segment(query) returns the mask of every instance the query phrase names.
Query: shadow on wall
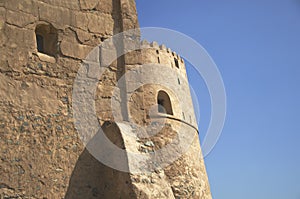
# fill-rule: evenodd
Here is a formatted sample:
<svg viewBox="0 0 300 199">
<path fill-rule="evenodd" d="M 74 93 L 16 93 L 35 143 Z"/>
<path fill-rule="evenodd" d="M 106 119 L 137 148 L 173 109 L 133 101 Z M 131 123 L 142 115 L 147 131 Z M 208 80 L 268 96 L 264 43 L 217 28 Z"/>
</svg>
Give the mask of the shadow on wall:
<svg viewBox="0 0 300 199">
<path fill-rule="evenodd" d="M 131 181 L 129 173 L 118 171 L 106 166 L 92 156 L 86 148 L 80 156 L 72 173 L 69 184 L 65 199 L 83 199 L 98 198 L 105 199 L 120 198 L 124 199 L 129 198 L 136 198 Z M 123 141 L 121 137 L 120 131 L 116 124 L 107 122 L 102 126 L 108 138 L 112 141 L 118 146 L 123 148 L 124 146 Z M 99 133 L 92 139 L 90 144 L 94 145 L 99 138 L 96 137 Z M 104 149 L 104 146 L 96 146 L 100 147 L 99 150 Z M 108 151 L 109 154 L 109 148 Z"/>
</svg>

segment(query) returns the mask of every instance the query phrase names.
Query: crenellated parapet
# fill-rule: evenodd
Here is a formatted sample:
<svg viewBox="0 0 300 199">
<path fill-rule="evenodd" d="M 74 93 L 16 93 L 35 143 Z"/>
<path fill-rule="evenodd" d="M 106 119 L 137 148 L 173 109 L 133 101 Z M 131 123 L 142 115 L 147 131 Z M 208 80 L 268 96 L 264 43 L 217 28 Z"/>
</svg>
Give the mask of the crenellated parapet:
<svg viewBox="0 0 300 199">
<path fill-rule="evenodd" d="M 126 66 L 127 65 L 151 64 L 156 64 L 165 66 L 170 67 L 179 74 L 180 74 L 186 78 L 187 78 L 186 73 L 185 61 L 184 60 L 180 55 L 168 48 L 163 44 L 159 44 L 155 41 L 150 42 L 146 40 L 143 40 L 138 43 L 134 43 L 134 47 L 130 46 L 129 47 L 128 53 L 125 53 Z M 132 51 L 131 49 L 138 49 Z"/>
<path fill-rule="evenodd" d="M 156 54 L 166 54 L 170 55 L 170 58 L 177 59 L 179 63 L 183 63 L 184 65 L 184 60 L 174 51 L 173 51 L 169 48 L 168 48 L 163 44 L 159 45 L 156 41 L 149 42 L 146 40 L 144 40 L 140 42 L 142 50 L 143 49 L 151 49 L 155 50 Z"/>
</svg>

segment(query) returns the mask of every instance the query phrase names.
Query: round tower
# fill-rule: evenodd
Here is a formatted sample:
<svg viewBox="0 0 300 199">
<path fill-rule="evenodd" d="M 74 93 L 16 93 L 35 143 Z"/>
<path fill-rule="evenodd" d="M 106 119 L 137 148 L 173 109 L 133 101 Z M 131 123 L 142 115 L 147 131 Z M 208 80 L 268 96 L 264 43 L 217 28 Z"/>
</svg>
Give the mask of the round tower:
<svg viewBox="0 0 300 199">
<path fill-rule="evenodd" d="M 126 64 L 126 86 L 128 106 L 128 121 L 135 124 L 143 129 L 136 132 L 135 140 L 131 138 L 130 142 L 125 143 L 128 147 L 128 151 L 132 150 L 136 153 L 147 154 L 149 159 L 145 160 L 145 165 L 141 164 L 139 168 L 144 166 L 145 170 L 154 171 L 148 175 L 138 174 L 132 176 L 133 180 L 133 185 L 137 187 L 137 195 L 146 195 L 152 198 L 211 198 L 209 185 L 205 167 L 199 143 L 198 130 L 184 60 L 175 52 L 163 45 L 159 45 L 155 42 L 142 41 L 138 47 L 133 47 L 139 49 L 133 51 L 129 50 L 125 56 Z M 131 165 L 134 165 L 129 155 L 128 164 L 134 169 L 138 169 Z M 154 186 L 160 186 L 161 193 L 155 190 Z M 130 140 L 129 136 L 123 134 L 125 140 Z M 150 182 L 151 186 L 144 182 Z"/>
</svg>

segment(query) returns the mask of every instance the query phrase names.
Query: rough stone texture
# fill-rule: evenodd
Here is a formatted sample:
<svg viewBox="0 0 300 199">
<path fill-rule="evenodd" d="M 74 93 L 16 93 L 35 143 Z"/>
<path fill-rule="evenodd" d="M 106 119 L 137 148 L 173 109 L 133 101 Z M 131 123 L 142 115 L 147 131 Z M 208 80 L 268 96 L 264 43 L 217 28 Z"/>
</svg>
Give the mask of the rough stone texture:
<svg viewBox="0 0 300 199">
<path fill-rule="evenodd" d="M 103 34 L 108 35 L 112 35 L 113 31 L 113 27 L 110 25 L 113 24 L 113 20 L 111 15 L 105 14 L 101 14 L 95 15 L 91 14 L 87 16 L 89 21 L 88 26 L 89 31 L 93 33 Z"/>
<path fill-rule="evenodd" d="M 143 50 L 132 52 L 110 63 L 109 58 L 117 53 L 114 49 L 103 52 L 96 51 L 89 55 L 88 64 L 84 64 L 85 79 L 97 80 L 97 67 L 100 63 L 105 70 L 98 83 L 95 102 L 98 119 L 108 137 L 117 147 L 143 154 L 154 153 L 182 135 L 192 136 L 193 142 L 183 154 L 173 164 L 146 174 L 133 174 L 117 171 L 97 161 L 84 147 L 74 126 L 72 106 L 72 93 L 74 80 L 80 65 L 91 50 L 109 37 L 125 30 L 138 27 L 135 0 L 0 0 L 0 140 L 0 198 L 142 198 L 211 198 L 208 181 L 196 131 L 197 127 L 193 111 L 190 107 L 192 104 L 183 60 L 169 49 L 154 43 L 142 42 Z M 150 124 L 150 108 L 157 104 L 157 94 L 158 90 L 164 90 L 169 94 L 175 114 L 164 119 L 165 123 L 160 132 L 148 139 L 128 138 L 115 121 L 120 122 L 129 119 L 143 126 Z M 35 28 L 40 24 L 52 26 L 57 35 L 56 54 L 52 57 L 37 51 Z M 158 74 L 156 81 L 174 82 L 174 88 L 166 88 L 157 84 L 145 85 L 137 89 L 133 89 L 136 83 L 144 83 L 149 75 L 147 71 L 143 70 L 142 64 L 157 64 L 155 69 L 150 73 Z M 124 73 L 129 71 L 143 75 L 142 79 L 132 79 L 128 76 L 128 84 L 122 86 L 117 82 Z M 111 107 L 112 98 L 120 104 L 126 103 L 127 111 L 120 113 L 119 106 Z M 174 71 L 173 75 L 166 76 L 162 73 L 163 65 Z M 184 95 L 186 103 L 183 108 L 179 106 L 178 95 Z M 174 58 L 179 60 L 179 68 L 175 67 Z M 127 93 L 117 93 L 124 88 Z M 161 123 L 163 119 L 156 119 L 157 124 Z M 128 158 L 128 166 L 132 162 Z M 138 39 L 139 32 L 135 32 Z M 178 85 L 178 77 L 181 81 Z"/>
</svg>

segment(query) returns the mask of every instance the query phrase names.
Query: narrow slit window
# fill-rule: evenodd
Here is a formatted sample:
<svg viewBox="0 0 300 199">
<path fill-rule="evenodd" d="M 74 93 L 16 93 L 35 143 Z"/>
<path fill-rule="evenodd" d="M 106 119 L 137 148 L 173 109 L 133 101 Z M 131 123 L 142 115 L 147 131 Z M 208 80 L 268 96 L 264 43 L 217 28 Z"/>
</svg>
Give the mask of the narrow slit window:
<svg viewBox="0 0 300 199">
<path fill-rule="evenodd" d="M 175 57 L 174 59 L 175 65 L 178 69 L 179 67 L 179 63 L 177 59 Z"/>
</svg>

